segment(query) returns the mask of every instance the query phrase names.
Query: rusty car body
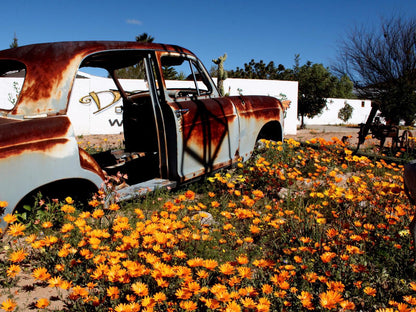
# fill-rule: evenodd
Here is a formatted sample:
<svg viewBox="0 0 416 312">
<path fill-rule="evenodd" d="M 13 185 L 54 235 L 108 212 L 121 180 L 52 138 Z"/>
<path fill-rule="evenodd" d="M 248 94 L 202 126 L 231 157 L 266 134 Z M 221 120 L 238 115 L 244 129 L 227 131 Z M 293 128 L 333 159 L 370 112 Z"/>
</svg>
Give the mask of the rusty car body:
<svg viewBox="0 0 416 312">
<path fill-rule="evenodd" d="M 198 58 L 188 50 L 177 46 L 151 43 L 100 41 L 83 41 L 36 44 L 0 51 L 0 78 L 19 75 L 25 78 L 17 99 L 0 108 L 0 199 L 9 203 L 4 213 L 10 213 L 40 191 L 49 194 L 86 195 L 96 190 L 101 186 L 106 174 L 126 173 L 128 177 L 126 188 L 120 191 L 124 197 L 142 190 L 172 183 L 181 183 L 234 163 L 240 158 L 247 159 L 251 154 L 257 140 L 262 139 L 283 140 L 283 108 L 281 102 L 275 98 L 264 96 L 236 96 L 220 97 L 212 79 Z M 78 70 L 86 67 L 104 69 L 113 80 L 123 102 L 124 151 L 106 151 L 92 156 L 78 146 L 71 122 L 67 115 L 68 105 Z M 138 78 L 145 79 L 147 89 L 126 88 L 124 83 L 128 80 L 118 78 L 122 70 L 135 68 Z M 188 84 L 186 88 L 176 86 L 171 79 L 172 73 Z"/>
</svg>

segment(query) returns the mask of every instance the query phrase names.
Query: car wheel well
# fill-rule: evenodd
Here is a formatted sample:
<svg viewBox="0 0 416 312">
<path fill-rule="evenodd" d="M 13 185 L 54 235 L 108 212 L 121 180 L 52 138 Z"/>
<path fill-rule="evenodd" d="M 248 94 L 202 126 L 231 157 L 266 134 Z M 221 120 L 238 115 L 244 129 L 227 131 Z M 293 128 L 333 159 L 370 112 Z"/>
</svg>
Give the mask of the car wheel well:
<svg viewBox="0 0 416 312">
<path fill-rule="evenodd" d="M 23 206 L 28 205 L 33 206 L 35 200 L 39 193 L 42 194 L 42 198 L 51 200 L 52 199 L 64 200 L 68 196 L 74 199 L 74 201 L 82 205 L 87 205 L 87 202 L 98 189 L 96 185 L 90 181 L 82 179 L 75 179 L 67 179 L 55 181 L 41 186 L 33 190 L 23 197 L 16 206 L 15 211 L 18 212 L 22 210 Z"/>
<path fill-rule="evenodd" d="M 280 122 L 276 121 L 272 121 L 264 125 L 258 135 L 256 141 L 257 142 L 262 139 L 270 140 L 275 141 L 281 141 L 283 140 L 283 136 L 282 129 Z"/>
</svg>

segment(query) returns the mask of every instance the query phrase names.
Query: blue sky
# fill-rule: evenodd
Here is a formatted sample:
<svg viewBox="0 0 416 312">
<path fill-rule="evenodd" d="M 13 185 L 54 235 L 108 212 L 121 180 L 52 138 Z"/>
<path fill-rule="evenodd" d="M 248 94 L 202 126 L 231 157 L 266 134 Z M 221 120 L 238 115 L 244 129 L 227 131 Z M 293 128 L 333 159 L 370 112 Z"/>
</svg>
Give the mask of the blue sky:
<svg viewBox="0 0 416 312">
<path fill-rule="evenodd" d="M 228 57 L 224 65 L 227 70 L 242 67 L 252 59 L 274 62 L 290 68 L 294 65 L 294 54 L 300 54 L 302 65 L 306 62 L 321 63 L 328 67 L 334 61 L 338 44 L 345 34 L 357 25 L 379 25 L 382 18 L 388 18 L 393 15 L 405 17 L 416 16 L 416 0 L 284 0 L 209 0 L 203 1 L 193 0 L 158 0 L 154 1 L 130 0 L 73 1 L 51 0 L 18 0 L 14 1 L 2 1 L 0 43 L 0 49 L 8 48 L 16 32 L 19 45 L 23 45 L 42 42 L 77 40 L 134 40 L 136 35 L 146 32 L 155 38 L 155 42 L 176 44 L 188 48 L 200 58 L 208 69 L 213 65 L 212 59 L 227 53 Z"/>
</svg>

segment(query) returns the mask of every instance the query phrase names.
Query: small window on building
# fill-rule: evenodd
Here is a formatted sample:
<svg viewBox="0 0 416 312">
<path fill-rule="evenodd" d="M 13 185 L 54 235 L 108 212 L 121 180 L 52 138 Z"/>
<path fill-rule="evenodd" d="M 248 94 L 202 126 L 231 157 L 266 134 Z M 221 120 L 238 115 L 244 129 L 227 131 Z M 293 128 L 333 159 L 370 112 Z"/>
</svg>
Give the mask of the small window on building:
<svg viewBox="0 0 416 312">
<path fill-rule="evenodd" d="M 365 107 L 365 101 L 362 101 L 361 103 L 361 107 Z"/>
</svg>

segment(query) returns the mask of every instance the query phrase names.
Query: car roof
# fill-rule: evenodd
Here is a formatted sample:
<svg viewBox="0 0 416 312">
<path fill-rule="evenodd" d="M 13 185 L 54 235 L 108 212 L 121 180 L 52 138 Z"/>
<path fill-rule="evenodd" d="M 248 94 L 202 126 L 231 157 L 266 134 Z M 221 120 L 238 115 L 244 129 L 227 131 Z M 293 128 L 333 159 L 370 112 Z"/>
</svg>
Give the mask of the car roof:
<svg viewBox="0 0 416 312">
<path fill-rule="evenodd" d="M 121 41 L 69 41 L 67 42 L 60 42 L 33 44 L 0 51 L 0 71 L 4 65 L 6 68 L 11 61 L 19 64 L 23 64 L 26 69 L 26 73 L 24 85 L 21 91 L 18 103 L 8 115 L 30 116 L 42 114 L 61 114 L 66 112 L 67 104 L 76 73 L 82 61 L 89 55 L 106 51 L 141 50 L 174 52 L 194 55 L 188 50 L 178 46 L 165 44 Z"/>
<path fill-rule="evenodd" d="M 190 51 L 181 47 L 174 45 L 156 43 L 121 41 L 67 41 L 65 42 L 59 42 L 43 43 L 27 45 L 0 51 L 0 59 L 4 59 L 25 60 L 29 62 L 33 60 L 33 56 L 37 56 L 35 60 L 39 61 L 39 57 L 46 58 L 61 55 L 61 57 L 67 56 L 86 55 L 96 52 L 111 50 L 136 49 L 141 50 L 155 50 L 193 54 Z"/>
</svg>

